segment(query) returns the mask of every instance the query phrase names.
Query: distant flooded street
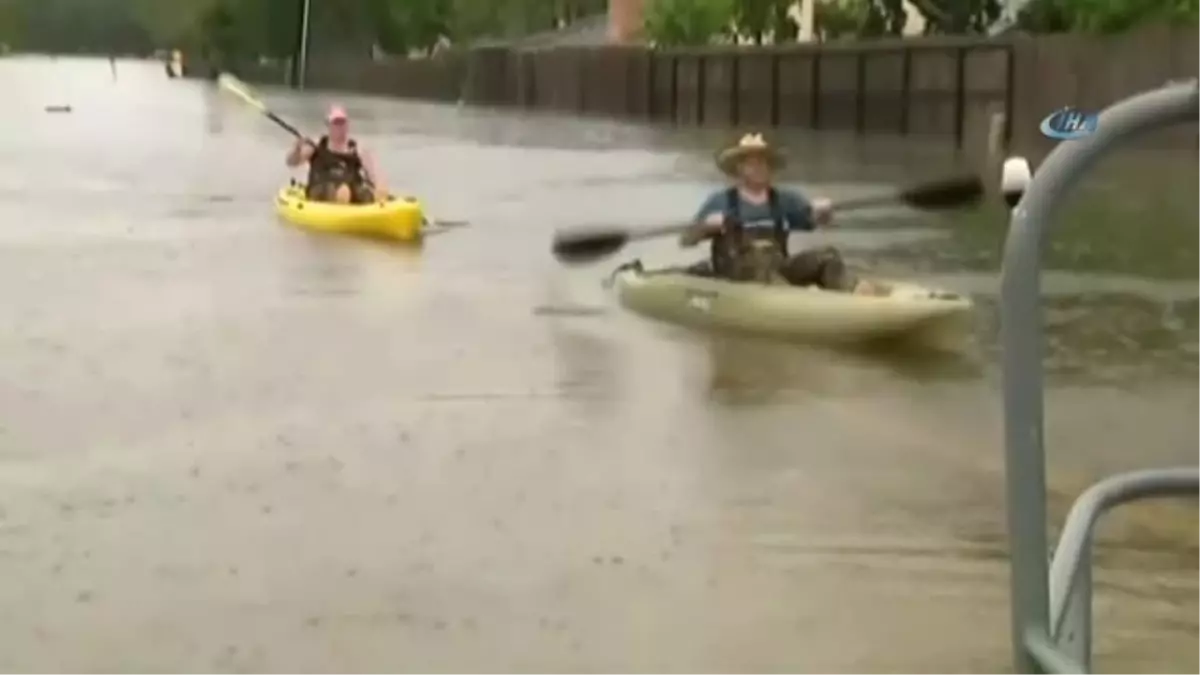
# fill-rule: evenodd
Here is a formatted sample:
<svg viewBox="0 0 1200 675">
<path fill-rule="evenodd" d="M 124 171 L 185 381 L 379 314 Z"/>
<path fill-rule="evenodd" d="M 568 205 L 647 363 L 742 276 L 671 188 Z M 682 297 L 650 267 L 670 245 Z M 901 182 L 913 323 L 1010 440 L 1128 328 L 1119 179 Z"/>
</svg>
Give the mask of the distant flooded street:
<svg viewBox="0 0 1200 675">
<path fill-rule="evenodd" d="M 311 234 L 277 223 L 270 198 L 284 181 L 288 136 L 203 82 L 166 79 L 160 62 L 120 61 L 115 80 L 106 60 L 2 58 L 0 76 L 15 94 L 2 110 L 0 200 L 0 669 L 11 671 L 648 671 L 993 672 L 1010 668 L 995 302 L 1006 218 L 1001 206 L 945 217 L 884 208 L 805 240 L 835 242 L 858 268 L 971 293 L 979 307 L 977 337 L 961 357 L 894 358 L 703 334 L 653 323 L 618 310 L 600 284 L 613 267 L 636 256 L 649 263 L 687 260 L 672 241 L 646 242 L 601 265 L 564 269 L 548 255 L 552 230 L 575 224 L 653 225 L 685 218 L 721 179 L 710 164 L 718 134 L 344 96 L 356 136 L 380 157 L 392 187 L 421 197 L 434 219 L 470 220 L 413 250 Z M 1072 499 L 1094 480 L 1121 469 L 1196 463 L 1198 355 L 1196 162 L 1111 161 L 1077 198 L 1047 247 L 1047 440 L 1056 529 Z M 1100 530 L 1095 664 L 1105 672 L 1197 672 L 1197 505 L 1183 502 L 1122 510 Z M 781 138 L 792 151 L 794 184 L 835 198 L 944 173 L 959 161 L 940 146 L 795 136 Z M 266 91 L 277 113 L 316 134 L 329 94 Z"/>
</svg>

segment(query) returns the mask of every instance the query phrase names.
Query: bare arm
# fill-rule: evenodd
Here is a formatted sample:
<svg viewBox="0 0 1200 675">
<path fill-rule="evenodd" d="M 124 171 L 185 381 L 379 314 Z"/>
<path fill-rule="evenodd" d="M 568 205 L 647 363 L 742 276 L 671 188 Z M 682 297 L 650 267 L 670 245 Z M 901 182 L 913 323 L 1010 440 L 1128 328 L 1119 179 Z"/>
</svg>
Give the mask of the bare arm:
<svg viewBox="0 0 1200 675">
<path fill-rule="evenodd" d="M 681 234 L 679 241 L 681 247 L 692 247 L 714 236 L 720 232 L 723 226 L 723 217 L 719 214 L 712 214 L 705 220 L 695 223 Z"/>
<path fill-rule="evenodd" d="M 359 155 L 367 178 L 373 187 L 374 193 L 377 200 L 382 201 L 386 200 L 387 196 L 387 192 L 384 178 L 372 153 L 365 151 L 360 151 Z"/>
<path fill-rule="evenodd" d="M 829 226 L 832 222 L 833 213 L 831 200 L 824 198 L 814 198 L 811 202 L 811 207 L 812 217 L 814 224 L 820 227 Z"/>
<path fill-rule="evenodd" d="M 721 206 L 723 197 L 711 196 L 701 207 L 694 220 L 694 224 L 680 235 L 679 244 L 683 247 L 692 247 L 718 234 L 722 231 L 724 223 L 724 212 Z"/>
<path fill-rule="evenodd" d="M 820 227 L 825 227 L 831 224 L 833 214 L 831 201 L 826 198 L 816 198 L 810 199 L 796 192 L 780 191 L 781 203 L 789 230 L 794 231 L 810 231 Z"/>
<path fill-rule="evenodd" d="M 290 168 L 294 168 L 306 163 L 311 159 L 314 149 L 312 143 L 306 139 L 298 139 L 285 158 L 286 165 Z"/>
</svg>

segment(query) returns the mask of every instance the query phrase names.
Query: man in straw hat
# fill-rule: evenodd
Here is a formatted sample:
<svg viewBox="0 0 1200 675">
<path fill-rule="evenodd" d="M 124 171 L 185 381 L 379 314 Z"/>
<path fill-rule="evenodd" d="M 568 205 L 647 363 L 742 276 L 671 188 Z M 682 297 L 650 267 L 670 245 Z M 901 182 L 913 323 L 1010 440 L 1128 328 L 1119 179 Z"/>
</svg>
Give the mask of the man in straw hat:
<svg viewBox="0 0 1200 675">
<path fill-rule="evenodd" d="M 836 250 L 830 247 L 808 250 L 789 256 L 787 235 L 794 230 L 811 231 L 818 225 L 828 225 L 833 213 L 828 199 L 809 200 L 799 193 L 774 187 L 771 182 L 774 171 L 785 166 L 785 157 L 764 140 L 762 134 L 746 134 L 737 144 L 718 153 L 716 164 L 732 181 L 732 186 L 711 195 L 702 205 L 695 218 L 695 225 L 681 236 L 680 245 L 691 247 L 706 239 L 711 239 L 711 260 L 693 266 L 692 272 L 740 281 L 774 282 L 779 278 L 794 285 L 804 286 L 813 285 L 833 290 L 855 292 L 859 285 Z"/>
</svg>

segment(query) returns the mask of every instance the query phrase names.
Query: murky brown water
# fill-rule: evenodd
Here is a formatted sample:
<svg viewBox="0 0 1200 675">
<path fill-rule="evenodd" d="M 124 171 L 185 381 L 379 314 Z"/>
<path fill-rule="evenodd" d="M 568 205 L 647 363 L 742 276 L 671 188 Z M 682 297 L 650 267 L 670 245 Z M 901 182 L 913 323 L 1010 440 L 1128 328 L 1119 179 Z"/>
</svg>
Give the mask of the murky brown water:
<svg viewBox="0 0 1200 675">
<path fill-rule="evenodd" d="M 598 283 L 611 266 L 563 271 L 547 255 L 551 229 L 581 222 L 653 223 L 685 216 L 716 177 L 706 164 L 711 139 L 700 135 L 349 97 L 359 136 L 382 155 L 391 182 L 425 198 L 435 217 L 473 222 L 431 240 L 421 253 L 307 234 L 276 224 L 268 199 L 281 180 L 286 136 L 201 83 L 166 80 L 159 64 L 121 63 L 115 83 L 105 61 L 3 60 L 0 75 L 14 98 L 0 113 L 0 356 L 0 668 L 7 670 L 512 670 L 991 671 L 1009 666 L 994 306 L 1003 218 L 994 212 L 924 220 L 883 211 L 828 236 L 861 265 L 970 292 L 980 300 L 980 339 L 968 357 L 934 362 L 851 355 L 687 333 L 622 314 L 608 304 Z M 1054 245 L 1047 285 L 1051 383 L 1047 431 L 1057 518 L 1085 484 L 1117 469 L 1196 461 L 1196 201 L 1172 188 L 1196 184 L 1194 165 L 1126 193 L 1098 180 Z M 1114 671 L 1197 671 L 1195 504 L 1130 511 L 1105 528 L 1097 609 L 1099 668 Z M 795 138 L 801 183 L 835 196 L 950 167 L 952 156 L 915 147 Z M 278 111 L 312 127 L 324 98 L 274 92 Z M 629 252 L 651 262 L 680 259 L 666 241 Z M 56 102 L 74 105 L 71 115 L 42 112 Z"/>
</svg>

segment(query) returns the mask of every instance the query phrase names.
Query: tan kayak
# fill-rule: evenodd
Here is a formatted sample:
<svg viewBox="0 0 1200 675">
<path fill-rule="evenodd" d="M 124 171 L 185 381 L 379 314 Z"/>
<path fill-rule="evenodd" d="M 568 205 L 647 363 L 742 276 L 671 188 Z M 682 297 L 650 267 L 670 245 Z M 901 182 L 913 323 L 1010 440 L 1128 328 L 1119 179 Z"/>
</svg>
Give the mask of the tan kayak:
<svg viewBox="0 0 1200 675">
<path fill-rule="evenodd" d="M 828 291 L 813 287 L 733 282 L 690 274 L 681 269 L 643 270 L 639 261 L 619 268 L 612 277 L 612 285 L 622 306 L 648 317 L 696 327 L 728 330 L 802 341 L 836 343 L 864 343 L 914 340 L 941 348 L 961 339 L 970 322 L 972 302 L 965 296 L 902 282 L 872 281 L 876 295 L 863 295 Z"/>
</svg>

